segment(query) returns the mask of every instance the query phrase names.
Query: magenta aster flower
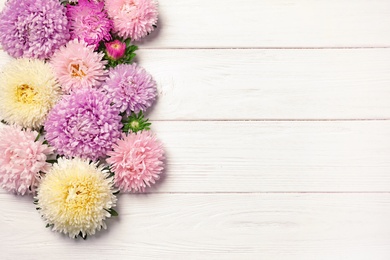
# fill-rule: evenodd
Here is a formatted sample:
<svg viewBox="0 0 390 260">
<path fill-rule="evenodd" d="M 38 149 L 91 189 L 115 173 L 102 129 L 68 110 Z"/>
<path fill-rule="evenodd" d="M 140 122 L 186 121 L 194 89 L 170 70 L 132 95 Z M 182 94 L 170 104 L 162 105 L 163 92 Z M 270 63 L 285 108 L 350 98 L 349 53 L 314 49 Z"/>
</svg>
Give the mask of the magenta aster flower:
<svg viewBox="0 0 390 260">
<path fill-rule="evenodd" d="M 103 53 L 94 52 L 94 46 L 89 46 L 83 41 L 75 39 L 67 43 L 67 45 L 60 48 L 53 56 L 51 62 L 57 77 L 62 88 L 65 93 L 69 93 L 75 90 L 96 87 L 100 86 L 103 81 L 105 80 L 107 73 L 104 67 L 107 62 L 102 60 L 104 55 Z"/>
<path fill-rule="evenodd" d="M 89 45 L 94 46 L 96 50 L 99 46 L 99 42 L 103 40 L 107 41 L 111 40 L 110 30 L 112 29 L 112 21 L 107 17 L 107 13 L 104 9 L 104 2 L 97 2 L 86 0 L 79 0 L 77 5 L 67 5 L 67 14 L 70 26 L 71 39 L 76 39 L 83 40 Z"/>
<path fill-rule="evenodd" d="M 106 9 L 109 16 L 113 20 L 114 24 L 114 32 L 120 36 L 124 38 L 130 38 L 136 41 L 140 40 L 154 30 L 154 26 L 156 26 L 158 18 L 157 2 L 153 0 L 106 0 Z"/>
<path fill-rule="evenodd" d="M 107 42 L 105 43 L 106 51 L 108 57 L 113 60 L 117 60 L 123 57 L 126 51 L 126 43 L 122 42 L 118 40 L 113 40 L 115 41 Z"/>
<path fill-rule="evenodd" d="M 21 57 L 36 58 L 43 59 L 50 58 L 54 51 L 67 42 L 70 36 L 68 28 L 68 22 L 66 17 L 65 8 L 58 0 L 9 0 L 0 14 L 0 43 L 8 54 L 16 58 Z"/>
<path fill-rule="evenodd" d="M 133 110 L 136 114 L 140 111 L 144 111 L 151 106 L 157 95 L 156 83 L 151 76 L 141 67 L 134 63 L 135 64 L 122 64 L 117 66 L 109 71 L 109 75 L 102 87 L 114 104 L 121 112 L 126 112 L 129 116 Z"/>
<path fill-rule="evenodd" d="M 150 131 L 145 131 L 136 133 L 122 134 L 122 139 L 113 147 L 113 151 L 108 152 L 109 158 L 108 157 L 107 162 L 112 165 L 112 169 L 115 174 L 114 178 L 115 184 L 120 190 L 125 192 L 138 191 L 143 192 L 147 186 L 150 187 L 150 183 L 154 184 L 163 170 L 164 151 L 162 145 Z"/>
<path fill-rule="evenodd" d="M 37 132 L 29 130 L 22 130 L 21 127 L 5 125 L 0 130 L 0 185 L 6 190 L 10 192 L 22 195 L 34 192 L 38 183 L 40 172 L 46 172 L 50 169 L 51 165 L 46 162 L 48 156 L 54 151 L 41 141 L 35 141 L 38 135 Z"/>
<path fill-rule="evenodd" d="M 54 147 L 59 154 L 64 155 L 68 158 L 77 157 L 94 160 L 105 157 L 107 151 L 111 150 L 112 145 L 118 140 L 121 134 L 121 118 L 119 115 L 118 110 L 110 105 L 111 101 L 104 93 L 94 89 L 84 89 L 72 93 L 63 97 L 50 112 L 45 123 L 46 138 L 50 145 Z"/>
</svg>

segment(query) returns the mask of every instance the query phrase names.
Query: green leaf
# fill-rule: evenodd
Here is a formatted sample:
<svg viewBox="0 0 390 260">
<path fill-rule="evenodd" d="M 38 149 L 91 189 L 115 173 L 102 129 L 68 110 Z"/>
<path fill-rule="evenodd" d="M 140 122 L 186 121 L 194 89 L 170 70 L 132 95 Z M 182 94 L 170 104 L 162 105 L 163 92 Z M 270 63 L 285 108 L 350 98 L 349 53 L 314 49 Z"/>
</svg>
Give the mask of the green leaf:
<svg viewBox="0 0 390 260">
<path fill-rule="evenodd" d="M 58 162 L 56 158 L 55 160 L 46 160 L 47 163 L 53 164 Z"/>
<path fill-rule="evenodd" d="M 129 46 L 131 42 L 131 38 L 127 38 L 125 41 L 127 48 Z"/>
<path fill-rule="evenodd" d="M 110 171 L 109 173 L 110 173 L 107 178 L 107 179 L 115 176 L 115 174 L 114 173 Z"/>
<path fill-rule="evenodd" d="M 119 215 L 115 210 L 111 208 L 112 209 L 108 209 L 110 210 L 105 209 L 107 212 L 111 214 L 111 216 L 119 216 Z"/>
<path fill-rule="evenodd" d="M 48 224 L 47 223 L 46 228 L 50 228 L 49 227 L 51 228 L 54 227 L 54 224 Z"/>
<path fill-rule="evenodd" d="M 86 233 L 84 237 L 83 234 L 80 230 L 80 234 L 79 232 L 78 236 L 85 240 L 87 239 L 87 235 Z M 77 234 L 76 237 L 77 239 Z"/>
<path fill-rule="evenodd" d="M 132 45 L 129 47 L 129 51 L 132 52 L 136 52 L 134 51 L 138 50 L 138 46 L 136 45 Z"/>
<path fill-rule="evenodd" d="M 38 134 L 34 142 L 37 142 L 41 136 L 41 133 L 39 131 Z"/>
</svg>

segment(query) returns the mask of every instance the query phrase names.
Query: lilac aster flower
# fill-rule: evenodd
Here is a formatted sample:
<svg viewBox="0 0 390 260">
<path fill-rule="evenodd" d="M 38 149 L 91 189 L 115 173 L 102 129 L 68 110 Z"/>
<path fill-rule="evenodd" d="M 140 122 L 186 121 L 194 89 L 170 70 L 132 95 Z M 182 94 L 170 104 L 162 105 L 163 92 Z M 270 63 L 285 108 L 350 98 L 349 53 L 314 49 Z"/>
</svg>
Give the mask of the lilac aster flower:
<svg viewBox="0 0 390 260">
<path fill-rule="evenodd" d="M 117 109 L 110 105 L 111 101 L 103 92 L 93 89 L 83 89 L 63 97 L 50 112 L 45 123 L 46 137 L 47 141 L 55 148 L 58 153 L 67 157 L 77 157 L 94 160 L 105 157 L 107 151 L 111 150 L 112 145 L 118 140 L 121 135 L 121 119 Z"/>
<path fill-rule="evenodd" d="M 126 112 L 127 115 L 130 115 L 132 111 L 136 113 L 144 111 L 151 106 L 157 95 L 156 83 L 151 76 L 141 67 L 134 63 L 135 64 L 122 64 L 117 66 L 109 71 L 109 75 L 102 87 L 114 104 L 114 106 L 120 110 L 120 112 Z"/>
<path fill-rule="evenodd" d="M 0 14 L 0 43 L 8 54 L 16 58 L 21 57 L 45 59 L 50 57 L 56 49 L 65 44 L 70 38 L 66 13 L 66 8 L 60 4 L 59 0 L 9 0 Z"/>
<path fill-rule="evenodd" d="M 86 0 L 79 0 L 77 5 L 67 5 L 67 15 L 69 20 L 70 26 L 71 39 L 75 39 L 84 40 L 87 44 L 98 48 L 100 40 L 104 40 L 107 41 L 111 40 L 110 30 L 112 29 L 112 21 L 108 17 L 106 12 L 104 9 L 104 2 L 97 2 Z"/>
</svg>

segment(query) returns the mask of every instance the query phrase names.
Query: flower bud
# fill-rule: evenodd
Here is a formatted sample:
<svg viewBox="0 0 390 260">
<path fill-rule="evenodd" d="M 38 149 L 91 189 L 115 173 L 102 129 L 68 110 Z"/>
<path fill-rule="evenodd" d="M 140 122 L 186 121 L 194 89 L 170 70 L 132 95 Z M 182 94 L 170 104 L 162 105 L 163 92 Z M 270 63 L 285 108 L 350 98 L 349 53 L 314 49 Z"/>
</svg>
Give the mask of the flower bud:
<svg viewBox="0 0 390 260">
<path fill-rule="evenodd" d="M 126 51 L 126 43 L 122 42 L 118 40 L 115 40 L 107 43 L 105 43 L 106 51 L 108 57 L 113 60 L 118 60 L 124 56 Z"/>
</svg>

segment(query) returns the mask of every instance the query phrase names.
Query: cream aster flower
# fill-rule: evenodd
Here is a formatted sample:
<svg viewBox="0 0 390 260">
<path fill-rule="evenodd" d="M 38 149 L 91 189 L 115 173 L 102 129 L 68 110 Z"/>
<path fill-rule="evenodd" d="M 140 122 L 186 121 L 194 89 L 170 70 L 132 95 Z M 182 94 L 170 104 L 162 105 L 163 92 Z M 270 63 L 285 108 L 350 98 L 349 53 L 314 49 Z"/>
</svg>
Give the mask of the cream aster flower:
<svg viewBox="0 0 390 260">
<path fill-rule="evenodd" d="M 50 65 L 40 60 L 30 59 L 16 59 L 7 64 L 0 75 L 0 118 L 11 124 L 16 124 L 23 127 L 30 128 L 39 128 L 44 122 L 49 111 L 60 98 L 61 91 Z"/>
<path fill-rule="evenodd" d="M 109 212 L 116 204 L 117 199 L 114 194 L 113 185 L 113 178 L 109 177 L 109 172 L 99 167 L 95 164 L 79 158 L 71 159 L 64 159 L 60 158 L 57 164 L 54 164 L 50 171 L 46 174 L 37 190 L 37 206 L 43 218 L 47 224 L 52 226 L 52 230 L 66 234 L 75 239 L 79 234 L 83 237 L 94 234 L 102 228 L 106 229 L 105 219 L 111 216 Z"/>
</svg>

